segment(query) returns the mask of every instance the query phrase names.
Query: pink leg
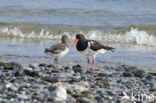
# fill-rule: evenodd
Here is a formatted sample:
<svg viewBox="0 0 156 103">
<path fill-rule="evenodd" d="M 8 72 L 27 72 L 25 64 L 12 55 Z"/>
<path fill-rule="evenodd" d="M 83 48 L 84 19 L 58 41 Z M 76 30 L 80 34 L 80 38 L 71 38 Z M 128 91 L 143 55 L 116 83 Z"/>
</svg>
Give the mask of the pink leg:
<svg viewBox="0 0 156 103">
<path fill-rule="evenodd" d="M 89 69 L 90 61 L 88 57 L 87 56 L 88 63 L 87 67 L 87 71 L 89 71 L 90 67 Z"/>
<path fill-rule="evenodd" d="M 95 57 L 93 57 L 92 67 L 92 71 L 94 71 L 95 67 L 94 69 L 95 63 Z"/>
</svg>

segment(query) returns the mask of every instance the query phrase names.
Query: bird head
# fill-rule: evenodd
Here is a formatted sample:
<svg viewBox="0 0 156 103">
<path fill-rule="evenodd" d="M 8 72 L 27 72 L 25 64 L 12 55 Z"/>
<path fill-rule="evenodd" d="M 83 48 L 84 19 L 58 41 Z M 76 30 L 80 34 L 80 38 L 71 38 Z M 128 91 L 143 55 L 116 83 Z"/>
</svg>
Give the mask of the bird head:
<svg viewBox="0 0 156 103">
<path fill-rule="evenodd" d="M 72 45 L 72 47 L 76 44 L 77 44 L 78 41 L 84 39 L 85 39 L 84 35 L 80 34 L 77 34 L 76 37 L 76 39 Z"/>
</svg>

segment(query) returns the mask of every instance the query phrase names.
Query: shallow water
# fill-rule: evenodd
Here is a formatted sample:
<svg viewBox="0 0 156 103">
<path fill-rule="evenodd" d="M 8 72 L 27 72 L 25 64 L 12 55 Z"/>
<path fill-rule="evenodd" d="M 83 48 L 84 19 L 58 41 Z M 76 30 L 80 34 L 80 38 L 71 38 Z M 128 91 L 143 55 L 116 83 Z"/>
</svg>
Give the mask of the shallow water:
<svg viewBox="0 0 156 103">
<path fill-rule="evenodd" d="M 96 59 L 96 67 L 98 68 L 102 67 L 106 65 L 114 66 L 115 65 L 121 65 L 125 64 L 127 65 L 136 66 L 143 69 L 150 70 L 155 70 L 156 64 L 156 49 L 152 47 L 139 46 L 135 45 L 126 45 L 128 46 L 120 45 L 113 44 L 109 46 L 111 46 L 116 47 L 115 52 L 107 52 L 106 54 L 97 56 Z M 49 47 L 54 44 L 58 42 L 59 41 L 53 40 L 46 41 L 42 40 L 32 40 L 28 39 L 27 41 L 25 40 L 23 41 L 19 39 L 18 39 L 14 41 L 16 42 L 10 41 L 3 41 L 1 40 L 0 48 L 1 52 L 0 57 L 0 61 L 6 61 L 6 62 L 10 61 L 14 61 L 26 64 L 31 63 L 49 63 L 53 62 L 53 58 L 44 54 L 44 49 L 47 47 Z M 63 65 L 70 65 L 70 66 L 78 64 L 82 65 L 84 68 L 87 64 L 87 61 L 85 57 L 77 51 L 75 47 L 74 48 L 70 48 L 70 49 L 69 53 L 62 58 L 60 60 L 60 64 Z"/>
<path fill-rule="evenodd" d="M 44 54 L 44 49 L 58 42 L 61 36 L 64 34 L 68 35 L 71 40 L 75 40 L 75 34 L 80 33 L 84 34 L 89 39 L 94 39 L 99 41 L 105 45 L 112 46 L 116 48 L 115 52 L 108 52 L 104 55 L 96 57 L 96 66 L 99 67 L 106 65 L 124 64 L 137 66 L 141 68 L 148 69 L 156 70 L 156 6 L 155 8 L 156 2 L 155 0 L 93 0 L 77 0 L 79 1 L 71 0 L 21 0 L 1 0 L 0 5 L 0 61 L 14 61 L 24 63 L 28 63 L 43 62 L 50 63 L 52 60 L 52 58 Z M 61 64 L 67 65 L 82 64 L 84 67 L 86 64 L 86 59 L 84 56 L 77 52 L 75 48 L 72 48 L 66 56 L 61 59 Z"/>
</svg>

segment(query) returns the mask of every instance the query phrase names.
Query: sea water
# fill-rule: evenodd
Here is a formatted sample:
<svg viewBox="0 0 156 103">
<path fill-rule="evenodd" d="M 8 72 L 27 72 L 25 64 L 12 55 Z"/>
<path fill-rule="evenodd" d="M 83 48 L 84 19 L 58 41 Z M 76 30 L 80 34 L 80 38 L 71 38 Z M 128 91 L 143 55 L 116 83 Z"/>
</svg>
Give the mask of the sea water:
<svg viewBox="0 0 156 103">
<path fill-rule="evenodd" d="M 44 49 L 60 41 L 61 36 L 64 34 L 68 35 L 72 42 L 75 38 L 76 33 L 81 33 L 85 35 L 87 39 L 92 39 L 97 40 L 103 44 L 107 46 L 111 46 L 116 48 L 114 52 L 108 52 L 103 55 L 97 56 L 96 61 L 96 66 L 102 66 L 106 64 L 124 64 L 136 66 L 150 70 L 156 70 L 156 6 L 155 8 L 156 2 L 155 0 L 10 0 L 1 0 L 0 5 L 0 60 L 8 62 L 9 61 L 14 61 L 23 63 L 42 62 L 50 62 L 54 59 L 44 54 Z M 78 63 L 86 66 L 86 58 L 78 52 L 77 52 L 75 47 L 71 48 L 68 54 L 62 58 L 60 62 L 65 65 L 74 65 Z"/>
</svg>

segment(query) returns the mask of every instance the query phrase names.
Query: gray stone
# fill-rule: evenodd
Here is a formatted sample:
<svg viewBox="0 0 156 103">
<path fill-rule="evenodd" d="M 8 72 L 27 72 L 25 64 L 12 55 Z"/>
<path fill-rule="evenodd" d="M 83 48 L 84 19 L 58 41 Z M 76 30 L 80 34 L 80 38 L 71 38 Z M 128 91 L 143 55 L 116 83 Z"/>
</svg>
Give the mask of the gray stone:
<svg viewBox="0 0 156 103">
<path fill-rule="evenodd" d="M 146 76 L 146 74 L 144 70 L 136 70 L 131 73 L 133 73 L 135 77 L 140 77 L 141 78 Z"/>
<path fill-rule="evenodd" d="M 59 77 L 57 77 L 47 76 L 43 78 L 43 80 L 51 83 L 59 82 Z"/>
<path fill-rule="evenodd" d="M 124 71 L 122 75 L 125 77 L 133 77 L 133 74 L 131 72 L 125 71 L 125 73 Z"/>
<path fill-rule="evenodd" d="M 67 99 L 67 92 L 65 88 L 61 86 L 57 86 L 59 87 L 55 87 L 51 92 L 50 90 L 50 96 L 54 97 L 55 101 L 63 101 Z"/>
<path fill-rule="evenodd" d="M 82 69 L 80 65 L 75 65 L 77 66 L 73 66 L 72 68 L 75 73 L 82 73 Z"/>
<path fill-rule="evenodd" d="M 78 103 L 96 103 L 94 100 L 83 97 L 79 98 L 77 100 Z"/>
</svg>

